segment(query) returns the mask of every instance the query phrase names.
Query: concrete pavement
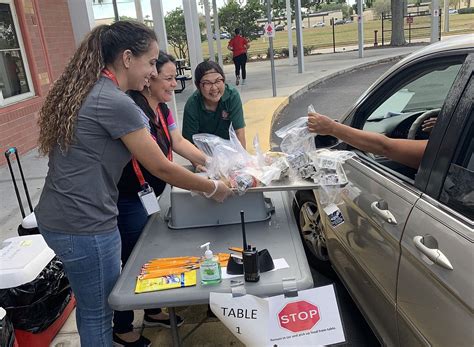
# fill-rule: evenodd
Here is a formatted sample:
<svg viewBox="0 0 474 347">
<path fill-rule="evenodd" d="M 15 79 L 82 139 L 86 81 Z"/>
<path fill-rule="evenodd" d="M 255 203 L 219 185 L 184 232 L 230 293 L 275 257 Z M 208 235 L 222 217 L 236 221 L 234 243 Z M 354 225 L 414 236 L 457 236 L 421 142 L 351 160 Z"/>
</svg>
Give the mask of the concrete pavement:
<svg viewBox="0 0 474 347">
<path fill-rule="evenodd" d="M 409 54 L 419 47 L 410 46 L 397 48 L 385 48 L 366 50 L 364 58 L 358 58 L 358 51 L 319 55 L 305 57 L 305 70 L 304 74 L 298 74 L 296 65 L 290 66 L 287 59 L 276 60 L 276 74 L 277 98 L 272 98 L 272 86 L 270 66 L 270 61 L 255 62 L 247 64 L 247 84 L 238 86 L 244 106 L 248 147 L 251 147 L 253 136 L 258 132 L 261 145 L 263 149 L 270 149 L 270 132 L 272 120 L 284 105 L 321 82 L 336 75 L 342 74 L 355 68 L 393 59 Z M 19 210 L 7 166 L 0 167 L 0 241 L 10 237 L 17 236 L 16 229 L 21 219 Z M 37 156 L 38 151 L 34 150 L 21 157 L 22 166 L 26 177 L 34 206 L 39 198 L 47 170 L 47 158 Z M 183 345 L 196 345 L 198 340 L 200 346 L 232 345 L 237 346 L 241 344 L 216 319 L 200 327 L 194 334 L 191 341 L 187 341 Z M 72 314 L 51 346 L 80 346 L 75 326 L 75 318 Z M 194 308 L 186 308 L 181 314 L 186 318 L 186 323 L 180 330 L 182 334 L 196 326 L 205 311 L 202 307 Z M 168 345 L 170 341 L 168 331 L 161 328 L 145 329 L 144 334 L 153 340 L 156 345 Z M 188 82 L 187 87 L 182 93 L 176 95 L 176 100 L 178 113 L 177 118 L 180 125 L 185 102 L 192 92 L 192 84 Z M 224 69 L 228 83 L 234 84 L 233 65 L 226 65 Z M 137 315 L 134 325 L 139 328 L 142 322 L 141 315 Z M 177 162 L 184 163 L 182 159 L 178 158 Z"/>
</svg>

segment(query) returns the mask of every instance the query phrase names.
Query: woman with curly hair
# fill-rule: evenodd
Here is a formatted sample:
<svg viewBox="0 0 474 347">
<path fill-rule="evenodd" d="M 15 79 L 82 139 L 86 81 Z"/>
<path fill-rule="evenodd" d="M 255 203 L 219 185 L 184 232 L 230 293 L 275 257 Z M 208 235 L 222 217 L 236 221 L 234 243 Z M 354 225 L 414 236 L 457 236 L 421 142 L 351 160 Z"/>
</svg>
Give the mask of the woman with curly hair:
<svg viewBox="0 0 474 347">
<path fill-rule="evenodd" d="M 157 75 L 156 66 L 159 50 L 155 34 L 151 29 L 137 22 L 120 21 L 110 25 L 102 25 L 93 29 L 82 42 L 63 73 L 51 88 L 40 112 L 39 125 L 40 129 L 39 148 L 42 153 L 49 155 L 49 169 L 39 203 L 35 210 L 39 229 L 47 243 L 61 260 L 77 300 L 76 318 L 82 346 L 112 346 L 112 310 L 108 305 L 107 299 L 120 273 L 120 260 L 121 244 L 119 231 L 117 227 L 117 184 L 125 165 L 131 160 L 131 155 L 151 173 L 172 185 L 201 192 L 208 197 L 222 202 L 231 192 L 221 181 L 211 181 L 193 174 L 180 166 L 168 160 L 146 129 L 144 112 L 124 92 L 128 90 L 143 90 L 150 77 Z M 149 345 L 149 341 L 141 340 L 140 345 Z"/>
</svg>

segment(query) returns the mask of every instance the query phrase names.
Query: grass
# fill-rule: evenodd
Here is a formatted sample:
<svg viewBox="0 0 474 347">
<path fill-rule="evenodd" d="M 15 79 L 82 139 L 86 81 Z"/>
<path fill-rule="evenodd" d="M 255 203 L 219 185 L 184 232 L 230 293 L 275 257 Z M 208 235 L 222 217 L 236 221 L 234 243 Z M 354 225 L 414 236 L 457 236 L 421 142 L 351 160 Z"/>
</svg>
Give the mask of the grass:
<svg viewBox="0 0 474 347">
<path fill-rule="evenodd" d="M 314 49 L 332 47 L 333 43 L 332 34 L 332 26 L 328 25 L 326 27 L 318 28 L 309 28 L 303 29 L 303 46 L 310 46 Z M 450 16 L 450 32 L 446 33 L 442 32 L 442 36 L 474 32 L 474 14 L 458 14 Z M 356 22 L 335 26 L 335 35 L 336 47 L 353 44 L 356 45 L 358 41 L 358 24 Z M 415 17 L 412 26 L 411 40 L 425 38 L 429 41 L 430 33 L 430 16 L 423 17 Z M 374 31 L 378 29 L 378 44 L 382 45 L 382 39 L 381 20 L 364 21 L 364 43 L 369 44 L 374 44 Z M 249 56 L 255 56 L 259 54 L 265 55 L 269 46 L 268 39 L 264 38 L 260 38 L 251 42 L 251 46 L 249 50 Z M 281 31 L 276 33 L 273 43 L 275 51 L 284 48 L 288 48 L 288 35 L 287 31 Z M 207 41 L 202 43 L 203 56 L 208 58 L 209 54 Z M 226 48 L 228 40 L 221 40 L 222 49 L 224 55 L 230 55 Z M 390 44 L 390 32 L 384 32 L 384 39 L 385 45 Z M 293 45 L 296 45 L 296 33 L 292 30 Z M 390 29 L 390 21 L 384 21 L 386 26 L 385 30 Z M 405 30 L 405 37 L 408 43 L 409 37 L 408 30 Z M 441 17 L 442 23 L 444 25 L 444 17 Z M 217 51 L 216 44 L 214 41 L 215 52 Z M 405 28 L 408 29 L 408 24 L 405 24 Z M 416 28 L 424 27 L 424 29 L 416 29 Z"/>
</svg>

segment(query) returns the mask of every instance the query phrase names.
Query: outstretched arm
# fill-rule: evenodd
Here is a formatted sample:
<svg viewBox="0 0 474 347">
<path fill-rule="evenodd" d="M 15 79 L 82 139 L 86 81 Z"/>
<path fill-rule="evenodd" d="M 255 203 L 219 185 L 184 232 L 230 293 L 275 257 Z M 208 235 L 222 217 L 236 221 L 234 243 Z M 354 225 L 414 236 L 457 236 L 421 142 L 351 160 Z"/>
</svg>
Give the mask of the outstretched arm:
<svg viewBox="0 0 474 347">
<path fill-rule="evenodd" d="M 308 113 L 308 127 L 311 132 L 323 135 L 331 135 L 336 137 L 352 146 L 364 151 L 383 156 L 413 168 L 417 169 L 420 165 L 428 140 L 422 140 L 393 139 L 381 134 L 353 128 L 337 122 L 323 115 L 316 113 Z"/>
</svg>

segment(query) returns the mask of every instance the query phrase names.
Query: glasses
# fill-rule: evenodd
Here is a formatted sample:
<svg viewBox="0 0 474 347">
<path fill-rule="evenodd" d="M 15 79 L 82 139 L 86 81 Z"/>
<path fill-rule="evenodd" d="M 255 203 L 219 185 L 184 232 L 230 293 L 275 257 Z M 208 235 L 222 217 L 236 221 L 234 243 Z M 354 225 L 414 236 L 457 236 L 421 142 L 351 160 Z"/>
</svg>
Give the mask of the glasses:
<svg viewBox="0 0 474 347">
<path fill-rule="evenodd" d="M 218 87 L 224 83 L 224 79 L 220 78 L 218 79 L 214 81 L 216 82 L 206 81 L 202 81 L 201 84 L 204 89 L 209 89 L 213 86 L 214 86 Z"/>
</svg>

